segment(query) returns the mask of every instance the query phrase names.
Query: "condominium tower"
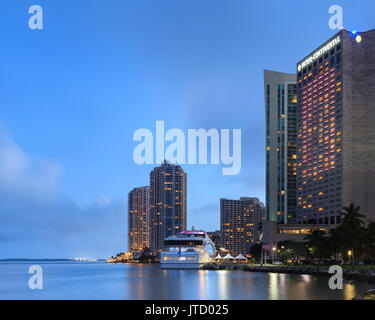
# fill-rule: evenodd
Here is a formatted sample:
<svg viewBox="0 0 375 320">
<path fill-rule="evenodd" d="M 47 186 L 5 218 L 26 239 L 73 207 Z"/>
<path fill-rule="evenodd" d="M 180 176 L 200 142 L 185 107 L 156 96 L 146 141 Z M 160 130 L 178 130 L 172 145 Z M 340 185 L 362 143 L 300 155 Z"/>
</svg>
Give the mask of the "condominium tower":
<svg viewBox="0 0 375 320">
<path fill-rule="evenodd" d="M 256 243 L 259 243 L 261 234 L 262 224 L 265 214 L 265 208 L 258 198 L 252 198 L 242 197 L 238 200 L 220 199 L 220 238 L 221 248 L 228 250 L 231 255 L 237 255 L 241 253 L 245 255 L 250 253 L 251 246 Z"/>
<path fill-rule="evenodd" d="M 129 251 L 141 251 L 146 248 L 150 248 L 150 224 L 149 201 L 149 187 L 141 187 L 139 188 L 134 188 L 128 195 L 128 243 Z"/>
<path fill-rule="evenodd" d="M 187 175 L 180 166 L 164 161 L 160 166 L 155 168 L 150 174 L 150 206 L 151 228 L 151 249 L 154 255 L 159 259 L 163 246 L 164 239 L 170 236 L 177 234 L 186 229 L 187 187 Z"/>
<path fill-rule="evenodd" d="M 296 164 L 297 160 L 296 151 L 296 108 L 297 104 L 296 87 L 296 75 L 293 74 L 264 70 L 264 79 L 266 119 L 266 217 L 267 221 L 275 221 L 282 224 L 294 223 L 296 216 Z"/>
</svg>

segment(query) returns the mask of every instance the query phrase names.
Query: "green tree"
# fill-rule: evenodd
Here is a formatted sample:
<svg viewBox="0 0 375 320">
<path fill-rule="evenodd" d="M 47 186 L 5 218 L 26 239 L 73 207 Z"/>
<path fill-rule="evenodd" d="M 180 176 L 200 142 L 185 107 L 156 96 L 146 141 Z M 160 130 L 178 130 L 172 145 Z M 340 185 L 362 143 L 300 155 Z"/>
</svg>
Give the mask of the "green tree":
<svg viewBox="0 0 375 320">
<path fill-rule="evenodd" d="M 309 241 L 307 242 L 308 250 L 308 254 L 312 256 L 312 258 L 325 258 L 329 256 L 330 252 L 328 244 L 329 241 L 324 231 L 320 229 L 313 229 L 310 234 L 306 235 L 304 239 Z"/>
<path fill-rule="evenodd" d="M 293 249 L 292 249 L 289 248 L 282 251 L 278 254 L 279 258 L 281 259 L 284 264 L 287 264 L 288 260 L 296 258 L 296 255 Z"/>
<path fill-rule="evenodd" d="M 250 249 L 250 253 L 252 257 L 256 259 L 258 261 L 260 261 L 261 256 L 262 246 L 261 244 L 254 244 Z"/>
<path fill-rule="evenodd" d="M 360 256 L 361 252 L 359 252 L 365 240 L 366 229 L 364 227 L 365 223 L 364 218 L 365 217 L 360 211 L 360 207 L 355 205 L 356 204 L 351 203 L 348 207 L 344 207 L 341 213 L 343 217 L 341 223 L 337 228 L 335 233 L 337 238 L 336 241 L 340 241 L 340 248 L 343 252 L 345 257 L 350 250 L 352 256 L 351 260 L 353 263 L 358 261 L 358 257 Z"/>
<path fill-rule="evenodd" d="M 330 229 L 329 234 L 329 239 L 328 244 L 331 251 L 334 255 L 336 260 L 338 260 L 338 255 L 339 253 L 344 251 L 345 250 L 345 246 L 343 240 L 344 240 L 343 231 L 339 228 L 335 229 Z"/>
<path fill-rule="evenodd" d="M 147 247 L 145 247 L 142 252 L 139 259 L 138 260 L 143 263 L 148 262 L 152 262 L 154 261 L 154 257 L 153 257 L 151 249 Z"/>
</svg>

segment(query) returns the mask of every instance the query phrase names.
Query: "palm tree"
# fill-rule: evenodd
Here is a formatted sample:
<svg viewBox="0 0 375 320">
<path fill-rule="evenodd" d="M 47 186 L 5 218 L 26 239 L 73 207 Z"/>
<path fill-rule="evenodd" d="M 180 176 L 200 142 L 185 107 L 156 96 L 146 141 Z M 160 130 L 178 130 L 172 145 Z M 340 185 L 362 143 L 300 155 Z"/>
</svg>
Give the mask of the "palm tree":
<svg viewBox="0 0 375 320">
<path fill-rule="evenodd" d="M 360 209 L 362 209 L 358 206 L 356 206 L 352 203 L 348 206 L 350 207 L 343 207 L 344 211 L 340 213 L 343 217 L 341 223 L 341 225 L 346 225 L 352 227 L 353 229 L 357 229 L 365 225 L 364 219 L 364 215 L 360 213 Z"/>
<path fill-rule="evenodd" d="M 364 219 L 364 215 L 360 213 L 360 207 L 355 205 L 356 204 L 351 203 L 348 207 L 344 207 L 341 213 L 343 217 L 342 221 L 340 225 L 337 229 L 338 234 L 339 234 L 342 241 L 342 247 L 346 250 L 350 250 L 352 254 L 355 247 L 355 249 L 352 261 L 353 263 L 358 260 L 359 253 L 359 249 L 363 241 L 364 231 L 365 231 L 364 227 L 365 223 Z"/>
<path fill-rule="evenodd" d="M 343 228 L 338 227 L 338 228 L 329 230 L 329 245 L 331 250 L 334 254 L 336 261 L 338 258 L 338 253 L 340 252 L 344 252 L 346 247 L 347 247 L 346 239 Z"/>
</svg>

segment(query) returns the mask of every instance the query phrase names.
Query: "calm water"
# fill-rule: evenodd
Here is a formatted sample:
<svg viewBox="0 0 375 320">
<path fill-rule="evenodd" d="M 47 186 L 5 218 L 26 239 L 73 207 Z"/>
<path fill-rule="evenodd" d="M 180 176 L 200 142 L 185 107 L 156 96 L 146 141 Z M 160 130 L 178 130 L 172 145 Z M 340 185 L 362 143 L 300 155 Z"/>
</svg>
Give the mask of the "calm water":
<svg viewBox="0 0 375 320">
<path fill-rule="evenodd" d="M 333 291 L 328 288 L 328 278 L 305 275 L 272 274 L 235 271 L 172 270 L 161 270 L 159 265 L 114 264 L 82 262 L 39 262 L 0 262 L 0 299 L 351 299 L 357 294 L 361 294 L 375 285 L 359 282 L 345 283 L 343 290 L 337 290 Z M 29 290 L 28 285 L 28 280 L 31 275 L 27 273 L 29 266 L 35 264 L 42 266 L 44 274 L 44 290 Z"/>
</svg>

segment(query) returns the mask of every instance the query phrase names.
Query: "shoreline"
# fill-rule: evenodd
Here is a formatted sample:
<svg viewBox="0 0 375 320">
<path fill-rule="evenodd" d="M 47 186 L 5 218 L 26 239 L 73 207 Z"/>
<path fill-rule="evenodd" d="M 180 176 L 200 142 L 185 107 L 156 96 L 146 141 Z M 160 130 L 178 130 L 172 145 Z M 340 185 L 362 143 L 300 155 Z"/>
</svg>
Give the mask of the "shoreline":
<svg viewBox="0 0 375 320">
<path fill-rule="evenodd" d="M 261 265 L 238 264 L 235 263 L 231 264 L 221 264 L 211 263 L 203 266 L 202 270 L 224 270 L 241 271 L 254 272 L 271 273 L 275 273 L 316 275 L 329 277 L 333 275 L 328 273 L 329 266 L 316 267 L 302 266 L 294 267 L 296 266 L 283 266 L 267 265 L 259 266 Z M 349 280 L 364 281 L 372 283 L 375 283 L 375 270 L 361 270 L 349 269 L 343 268 L 343 275 L 344 279 Z"/>
</svg>

